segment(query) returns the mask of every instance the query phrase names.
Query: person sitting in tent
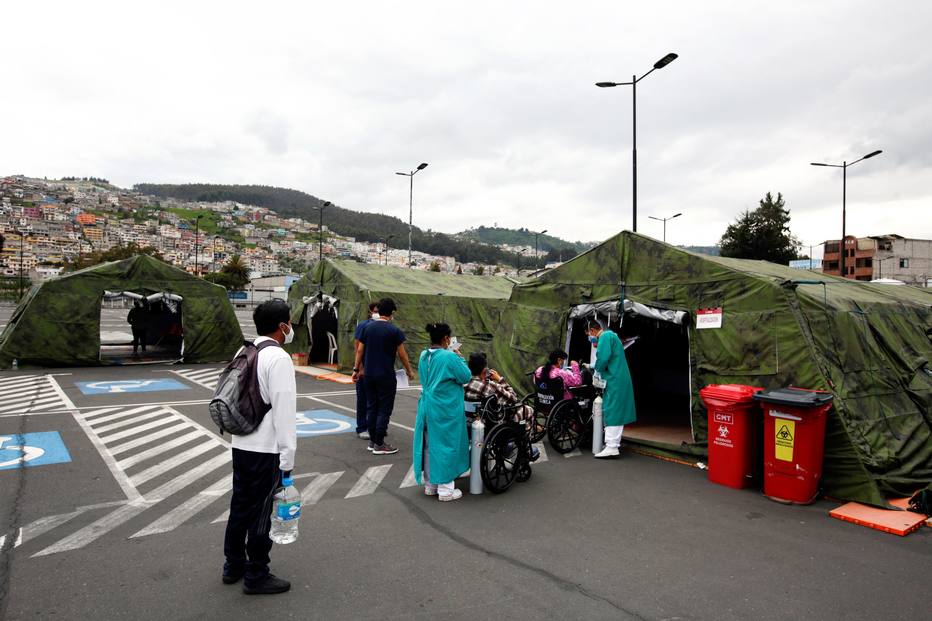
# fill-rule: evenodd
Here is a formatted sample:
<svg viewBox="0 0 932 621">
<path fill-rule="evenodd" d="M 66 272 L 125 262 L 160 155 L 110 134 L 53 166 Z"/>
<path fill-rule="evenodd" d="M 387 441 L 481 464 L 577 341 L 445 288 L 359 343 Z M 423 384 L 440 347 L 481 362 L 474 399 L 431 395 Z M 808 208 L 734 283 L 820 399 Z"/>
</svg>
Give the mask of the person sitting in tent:
<svg viewBox="0 0 932 621">
<path fill-rule="evenodd" d="M 426 328 L 432 343 L 420 356 L 418 371 L 422 386 L 422 393 L 418 405 L 414 434 L 412 467 L 419 485 L 423 480 L 425 496 L 438 495 L 439 501 L 453 501 L 462 497 L 462 491 L 455 488 L 455 480 L 470 468 L 469 442 L 466 427 L 463 423 L 463 412 L 465 408 L 463 385 L 470 379 L 470 372 L 461 355 L 448 349 L 451 339 L 452 331 L 446 323 L 431 323 Z"/>
<path fill-rule="evenodd" d="M 622 343 L 618 336 L 610 330 L 606 331 L 598 321 L 593 319 L 588 322 L 589 341 L 597 348 L 594 368 L 601 376 L 605 383 L 603 399 L 603 419 L 605 427 L 605 448 L 594 457 L 600 458 L 615 458 L 619 456 L 619 449 L 624 425 L 635 422 L 636 416 L 633 385 Z"/>
<path fill-rule="evenodd" d="M 520 399 L 514 390 L 496 370 L 488 368 L 486 353 L 476 352 L 470 355 L 468 363 L 471 377 L 465 388 L 465 396 L 468 400 L 481 402 L 493 396 L 499 400 L 500 404 L 514 411 L 513 421 L 517 423 L 523 423 L 529 431 L 533 423 L 534 415 L 533 407 L 525 405 L 520 405 Z M 531 461 L 536 461 L 540 454 L 538 448 L 531 446 Z"/>
<path fill-rule="evenodd" d="M 146 339 L 149 321 L 149 314 L 142 300 L 135 300 L 132 309 L 128 312 L 127 321 L 131 327 L 133 338 L 132 342 L 134 355 L 138 355 L 138 350 L 140 343 L 144 354 L 146 351 Z"/>
<path fill-rule="evenodd" d="M 564 389 L 563 399 L 571 399 L 572 395 L 568 389 L 574 387 L 582 385 L 583 381 L 582 373 L 577 362 L 573 361 L 568 369 L 562 368 L 568 357 L 567 353 L 559 349 L 550 352 L 547 363 L 536 370 L 534 377 L 536 381 L 544 377 L 551 379 L 559 378 L 563 381 Z"/>
</svg>

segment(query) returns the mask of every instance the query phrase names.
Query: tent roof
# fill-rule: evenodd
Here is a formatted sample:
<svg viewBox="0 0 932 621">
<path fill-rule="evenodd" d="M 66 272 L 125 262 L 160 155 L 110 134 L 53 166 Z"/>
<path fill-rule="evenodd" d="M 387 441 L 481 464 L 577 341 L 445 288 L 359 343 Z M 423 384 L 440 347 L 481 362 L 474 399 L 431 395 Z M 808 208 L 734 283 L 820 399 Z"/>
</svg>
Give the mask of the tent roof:
<svg viewBox="0 0 932 621">
<path fill-rule="evenodd" d="M 448 297 L 459 297 L 507 300 L 514 284 L 506 279 L 495 276 L 458 275 L 360 263 L 355 261 L 326 259 L 327 263 L 346 278 L 363 289 L 377 292 L 422 295 L 433 295 L 442 294 Z"/>
</svg>

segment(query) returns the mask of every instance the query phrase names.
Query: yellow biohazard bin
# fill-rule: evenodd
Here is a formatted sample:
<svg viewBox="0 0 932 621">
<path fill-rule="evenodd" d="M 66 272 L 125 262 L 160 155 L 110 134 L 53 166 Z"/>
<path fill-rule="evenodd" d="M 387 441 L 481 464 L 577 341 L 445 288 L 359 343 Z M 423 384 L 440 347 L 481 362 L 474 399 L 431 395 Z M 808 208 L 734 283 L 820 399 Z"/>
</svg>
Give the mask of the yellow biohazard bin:
<svg viewBox="0 0 932 621">
<path fill-rule="evenodd" d="M 810 504 L 817 499 L 822 469 L 827 412 L 831 409 L 833 397 L 831 393 L 794 388 L 773 389 L 755 393 L 753 398 L 761 402 L 764 415 L 764 480 L 763 491 L 766 496 L 776 501 L 797 504 Z"/>
</svg>

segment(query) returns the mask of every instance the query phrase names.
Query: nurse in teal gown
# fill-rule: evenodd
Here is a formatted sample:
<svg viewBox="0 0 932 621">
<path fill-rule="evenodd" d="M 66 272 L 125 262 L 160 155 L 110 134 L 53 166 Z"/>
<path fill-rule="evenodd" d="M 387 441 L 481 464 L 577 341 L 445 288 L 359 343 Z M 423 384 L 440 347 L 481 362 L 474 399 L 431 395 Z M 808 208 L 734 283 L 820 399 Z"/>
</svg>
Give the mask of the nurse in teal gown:
<svg viewBox="0 0 932 621">
<path fill-rule="evenodd" d="M 589 320 L 589 337 L 597 347 L 594 368 L 606 382 L 603 394 L 603 420 L 605 428 L 605 449 L 594 456 L 598 458 L 612 458 L 620 456 L 619 449 L 624 425 L 634 423 L 636 416 L 632 379 L 628 367 L 624 347 L 619 337 L 613 332 L 604 330 L 598 322 Z"/>
<path fill-rule="evenodd" d="M 471 378 L 470 370 L 461 356 L 447 349 L 451 339 L 451 328 L 445 324 L 428 324 L 427 330 L 431 338 L 431 346 L 421 354 L 418 368 L 422 391 L 418 406 L 414 435 L 413 458 L 413 470 L 419 485 L 423 482 L 426 496 L 437 495 L 440 501 L 456 500 L 462 496 L 462 491 L 455 489 L 455 480 L 470 468 L 469 444 L 464 408 L 464 386 Z"/>
</svg>

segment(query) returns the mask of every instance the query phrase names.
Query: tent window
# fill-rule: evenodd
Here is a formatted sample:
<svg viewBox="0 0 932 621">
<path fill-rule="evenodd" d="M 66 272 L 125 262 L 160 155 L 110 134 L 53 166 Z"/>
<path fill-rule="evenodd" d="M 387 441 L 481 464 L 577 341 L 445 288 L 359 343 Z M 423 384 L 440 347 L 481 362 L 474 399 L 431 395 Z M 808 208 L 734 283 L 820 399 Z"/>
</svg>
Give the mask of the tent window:
<svg viewBox="0 0 932 621">
<path fill-rule="evenodd" d="M 773 375 L 779 371 L 778 349 L 776 331 L 776 314 L 772 312 L 761 312 L 729 313 L 726 308 L 721 329 L 694 330 L 694 336 L 698 347 L 694 349 L 700 368 L 718 375 Z"/>
</svg>

